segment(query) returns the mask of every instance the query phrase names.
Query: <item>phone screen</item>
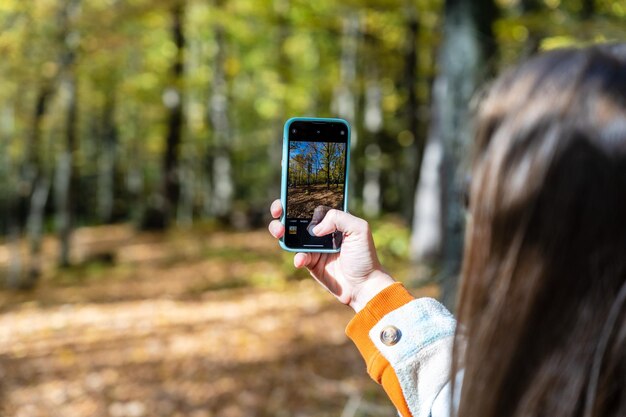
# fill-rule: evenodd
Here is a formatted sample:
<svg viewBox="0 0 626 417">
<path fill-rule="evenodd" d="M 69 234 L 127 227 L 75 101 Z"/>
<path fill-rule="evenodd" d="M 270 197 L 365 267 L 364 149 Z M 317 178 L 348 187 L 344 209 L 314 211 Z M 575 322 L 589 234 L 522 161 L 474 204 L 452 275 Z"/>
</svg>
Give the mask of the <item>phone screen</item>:
<svg viewBox="0 0 626 417">
<path fill-rule="evenodd" d="M 346 174 L 349 130 L 345 123 L 331 122 L 293 121 L 289 127 L 287 171 L 285 234 L 284 244 L 291 249 L 313 250 L 318 249 L 338 249 L 341 244 L 342 236 L 339 232 L 323 237 L 314 236 L 311 231 L 323 218 L 328 210 L 333 209 L 344 210 L 346 194 Z"/>
</svg>

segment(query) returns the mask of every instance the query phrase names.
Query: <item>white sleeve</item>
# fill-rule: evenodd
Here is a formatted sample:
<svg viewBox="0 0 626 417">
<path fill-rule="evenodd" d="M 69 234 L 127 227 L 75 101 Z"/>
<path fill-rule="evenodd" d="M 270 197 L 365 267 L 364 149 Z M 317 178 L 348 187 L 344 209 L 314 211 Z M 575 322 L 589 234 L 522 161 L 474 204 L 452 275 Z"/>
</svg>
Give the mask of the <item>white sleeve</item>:
<svg viewBox="0 0 626 417">
<path fill-rule="evenodd" d="M 369 332 L 370 339 L 393 368 L 397 376 L 412 417 L 449 417 L 449 391 L 444 390 L 450 380 L 452 347 L 456 322 L 450 312 L 436 300 L 428 298 L 421 298 L 410 302 L 384 316 Z M 385 343 L 382 334 L 384 330 L 394 327 L 400 335 L 393 344 Z M 442 415 L 440 410 L 446 408 L 446 413 Z"/>
</svg>

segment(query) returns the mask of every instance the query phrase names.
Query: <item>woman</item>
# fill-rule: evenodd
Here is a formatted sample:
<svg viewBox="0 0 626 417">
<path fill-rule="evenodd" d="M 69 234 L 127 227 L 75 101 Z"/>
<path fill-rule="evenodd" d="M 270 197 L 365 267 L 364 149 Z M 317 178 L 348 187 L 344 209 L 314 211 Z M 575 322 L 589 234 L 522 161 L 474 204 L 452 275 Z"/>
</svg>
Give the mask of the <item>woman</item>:
<svg viewBox="0 0 626 417">
<path fill-rule="evenodd" d="M 555 51 L 537 57 L 505 74 L 493 84 L 479 108 L 464 258 L 458 305 L 458 327 L 445 308 L 432 299 L 413 299 L 405 289 L 381 269 L 367 223 L 347 213 L 332 210 L 314 230 L 319 237 L 340 229 L 345 236 L 341 254 L 296 254 L 295 267 L 305 267 L 342 302 L 354 308 L 357 314 L 345 330 L 365 359 L 370 377 L 381 383 L 402 416 L 423 417 L 456 415 L 462 417 L 526 416 L 626 416 L 626 44 Z M 285 231 L 277 219 L 270 224 L 270 231 L 278 239 Z M 282 214 L 279 200 L 270 209 L 275 219 Z"/>
</svg>

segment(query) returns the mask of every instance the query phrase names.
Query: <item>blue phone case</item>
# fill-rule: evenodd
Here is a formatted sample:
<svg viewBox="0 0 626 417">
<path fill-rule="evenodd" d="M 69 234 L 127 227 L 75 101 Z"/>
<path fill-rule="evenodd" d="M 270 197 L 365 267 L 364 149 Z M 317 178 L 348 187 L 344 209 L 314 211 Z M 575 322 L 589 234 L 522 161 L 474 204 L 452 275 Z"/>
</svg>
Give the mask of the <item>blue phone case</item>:
<svg viewBox="0 0 626 417">
<path fill-rule="evenodd" d="M 350 125 L 346 120 L 337 118 L 321 118 L 299 117 L 294 117 L 287 120 L 284 126 L 283 133 L 283 148 L 281 164 L 282 165 L 281 184 L 281 202 L 283 209 L 283 214 L 280 219 L 282 224 L 285 225 L 286 211 L 287 180 L 288 164 L 288 137 L 290 125 L 294 122 L 298 121 L 327 122 L 344 123 L 347 128 L 346 159 L 346 169 L 344 193 L 344 202 L 343 211 L 348 212 L 348 192 L 350 165 L 350 151 L 351 129 Z M 281 248 L 290 252 L 306 252 L 335 253 L 340 252 L 340 248 L 336 249 L 315 249 L 309 248 L 295 249 L 287 247 L 284 243 L 284 237 L 278 240 Z"/>
</svg>

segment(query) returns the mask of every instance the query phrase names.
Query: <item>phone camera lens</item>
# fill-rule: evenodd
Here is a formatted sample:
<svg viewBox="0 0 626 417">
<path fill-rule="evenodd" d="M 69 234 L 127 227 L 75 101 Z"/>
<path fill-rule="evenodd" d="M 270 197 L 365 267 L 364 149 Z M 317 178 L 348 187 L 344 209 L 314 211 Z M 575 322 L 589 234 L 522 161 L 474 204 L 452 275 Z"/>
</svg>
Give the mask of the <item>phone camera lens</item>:
<svg viewBox="0 0 626 417">
<path fill-rule="evenodd" d="M 343 129 L 341 132 L 342 137 L 344 134 L 345 136 L 345 132 Z"/>
<path fill-rule="evenodd" d="M 320 134 L 320 130 L 317 130 L 317 134 Z"/>
<path fill-rule="evenodd" d="M 292 129 L 292 133 L 294 134 L 298 131 L 296 129 Z"/>
</svg>

